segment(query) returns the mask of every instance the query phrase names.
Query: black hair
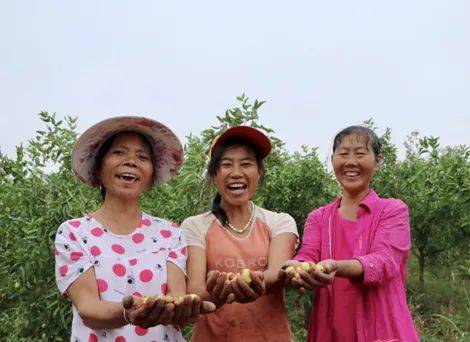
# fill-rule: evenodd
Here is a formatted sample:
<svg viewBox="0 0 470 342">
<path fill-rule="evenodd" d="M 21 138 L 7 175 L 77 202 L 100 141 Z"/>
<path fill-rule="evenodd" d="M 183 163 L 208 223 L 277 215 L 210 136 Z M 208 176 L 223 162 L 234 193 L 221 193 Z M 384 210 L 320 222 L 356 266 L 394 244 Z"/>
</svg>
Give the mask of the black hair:
<svg viewBox="0 0 470 342">
<path fill-rule="evenodd" d="M 136 134 L 143 140 L 145 145 L 148 147 L 150 153 L 153 170 L 153 176 L 152 183 L 156 176 L 156 169 L 157 162 L 155 153 L 149 140 L 146 136 L 138 132 L 132 131 L 123 131 L 115 134 L 108 138 L 100 147 L 97 152 L 95 157 L 95 161 L 93 169 L 93 177 L 92 186 L 100 186 L 100 190 L 102 201 L 106 200 L 105 199 L 106 193 L 106 189 L 101 183 L 100 175 L 103 159 L 110 149 L 118 135 L 124 133 L 132 133 Z"/>
<path fill-rule="evenodd" d="M 223 142 L 212 151 L 209 163 L 207 169 L 207 173 L 210 178 L 214 179 L 218 171 L 220 164 L 220 162 L 225 152 L 231 149 L 239 147 L 244 147 L 254 152 L 257 164 L 261 177 L 261 181 L 263 180 L 265 172 L 264 160 L 259 151 L 255 146 L 245 140 L 234 137 L 232 137 Z M 227 226 L 229 220 L 225 210 L 220 205 L 222 200 L 221 195 L 217 193 L 213 201 L 211 211 L 221 223 L 223 226 Z"/>
<path fill-rule="evenodd" d="M 371 145 L 375 157 L 381 157 L 381 144 L 380 140 L 375 132 L 369 128 L 363 126 L 359 126 L 350 126 L 345 128 L 338 133 L 335 137 L 333 141 L 333 154 L 344 137 L 350 135 L 356 135 L 361 136 L 366 138 L 366 146 Z"/>
</svg>

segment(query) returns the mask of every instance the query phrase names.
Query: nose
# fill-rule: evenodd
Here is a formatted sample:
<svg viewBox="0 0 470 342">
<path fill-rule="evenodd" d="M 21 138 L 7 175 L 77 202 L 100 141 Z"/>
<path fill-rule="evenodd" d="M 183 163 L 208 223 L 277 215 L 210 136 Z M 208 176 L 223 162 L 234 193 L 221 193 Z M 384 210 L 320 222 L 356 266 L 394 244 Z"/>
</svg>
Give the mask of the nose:
<svg viewBox="0 0 470 342">
<path fill-rule="evenodd" d="M 355 154 L 353 153 L 349 153 L 351 154 L 348 154 L 345 164 L 346 165 L 356 165 L 357 163 L 357 159 Z"/>
<path fill-rule="evenodd" d="M 232 169 L 231 172 L 230 176 L 236 178 L 242 177 L 242 173 L 241 168 L 240 166 L 235 164 Z"/>
<path fill-rule="evenodd" d="M 126 157 L 125 162 L 124 160 L 124 165 L 135 167 L 137 166 L 136 159 L 136 155 L 132 153 L 129 153 Z"/>
</svg>

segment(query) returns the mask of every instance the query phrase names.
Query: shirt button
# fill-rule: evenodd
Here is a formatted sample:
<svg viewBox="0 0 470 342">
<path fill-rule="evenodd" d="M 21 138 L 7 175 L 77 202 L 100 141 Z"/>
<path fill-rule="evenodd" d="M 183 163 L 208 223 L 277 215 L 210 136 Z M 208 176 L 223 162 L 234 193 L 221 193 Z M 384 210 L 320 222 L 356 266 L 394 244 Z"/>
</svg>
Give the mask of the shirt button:
<svg viewBox="0 0 470 342">
<path fill-rule="evenodd" d="M 372 268 L 375 266 L 373 265 L 375 264 L 371 263 L 368 265 Z"/>
</svg>

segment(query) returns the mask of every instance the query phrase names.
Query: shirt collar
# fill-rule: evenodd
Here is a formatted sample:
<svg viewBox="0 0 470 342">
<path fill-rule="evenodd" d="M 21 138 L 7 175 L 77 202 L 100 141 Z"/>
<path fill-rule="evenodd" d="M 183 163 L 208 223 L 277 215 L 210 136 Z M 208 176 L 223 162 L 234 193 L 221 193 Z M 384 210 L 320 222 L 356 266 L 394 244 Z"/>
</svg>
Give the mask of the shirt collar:
<svg viewBox="0 0 470 342">
<path fill-rule="evenodd" d="M 379 198 L 376 192 L 372 189 L 370 189 L 368 193 L 359 204 L 359 208 L 363 208 L 368 211 L 370 212 L 373 210 L 378 199 Z M 340 205 L 341 201 L 341 197 L 338 197 L 335 201 L 333 205 L 334 209 L 336 210 Z"/>
</svg>

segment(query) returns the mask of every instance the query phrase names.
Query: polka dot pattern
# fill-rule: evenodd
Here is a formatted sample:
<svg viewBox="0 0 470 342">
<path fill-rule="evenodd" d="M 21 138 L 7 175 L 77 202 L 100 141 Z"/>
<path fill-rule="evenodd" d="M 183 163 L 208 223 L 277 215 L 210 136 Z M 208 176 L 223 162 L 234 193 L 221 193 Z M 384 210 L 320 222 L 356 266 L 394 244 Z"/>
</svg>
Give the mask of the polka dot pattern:
<svg viewBox="0 0 470 342">
<path fill-rule="evenodd" d="M 166 294 L 168 290 L 166 268 L 166 262 L 170 260 L 184 270 L 186 262 L 186 242 L 182 233 L 175 225 L 163 220 L 145 215 L 134 232 L 128 235 L 118 235 L 100 225 L 92 216 L 67 221 L 60 227 L 56 236 L 55 252 L 56 258 L 56 280 L 61 291 L 65 291 L 71 283 L 79 277 L 89 268 L 93 269 L 100 298 L 109 301 L 120 302 L 123 296 L 131 294 L 135 296 Z M 119 329 L 102 330 L 96 331 L 86 327 L 80 319 L 75 319 L 76 324 L 72 328 L 72 336 L 78 338 L 82 341 L 100 341 L 104 339 L 117 342 L 153 340 L 160 341 L 172 341 L 183 342 L 181 332 L 172 326 L 158 326 L 146 329 L 130 325 L 125 326 Z"/>
</svg>

